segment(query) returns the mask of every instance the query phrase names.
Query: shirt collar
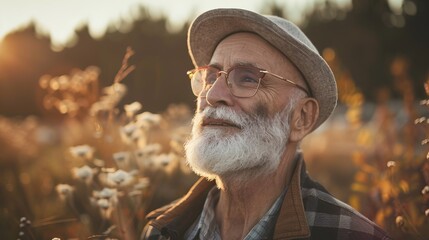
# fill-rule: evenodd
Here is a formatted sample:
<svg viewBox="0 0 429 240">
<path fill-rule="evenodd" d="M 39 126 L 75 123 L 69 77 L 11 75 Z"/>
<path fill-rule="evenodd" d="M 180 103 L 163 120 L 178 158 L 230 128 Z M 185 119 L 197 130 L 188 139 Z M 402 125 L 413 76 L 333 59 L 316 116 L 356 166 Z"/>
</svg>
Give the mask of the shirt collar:
<svg viewBox="0 0 429 240">
<path fill-rule="evenodd" d="M 210 192 L 209 192 L 199 219 L 190 227 L 185 235 L 185 239 L 196 239 L 197 235 L 200 239 L 211 239 L 216 240 L 221 239 L 218 227 L 215 218 L 215 207 L 218 200 L 220 191 L 214 186 Z M 287 187 L 276 200 L 271 207 L 245 237 L 244 240 L 268 239 L 272 234 L 274 228 L 273 224 L 276 220 L 287 190 Z"/>
<path fill-rule="evenodd" d="M 216 222 L 215 217 L 215 207 L 217 202 L 219 198 L 219 190 L 215 187 L 213 187 L 208 194 L 202 211 L 200 216 L 198 220 L 190 227 L 185 235 L 185 239 L 195 239 L 198 235 L 200 237 L 196 239 L 211 239 L 214 240 L 221 239 Z"/>
</svg>

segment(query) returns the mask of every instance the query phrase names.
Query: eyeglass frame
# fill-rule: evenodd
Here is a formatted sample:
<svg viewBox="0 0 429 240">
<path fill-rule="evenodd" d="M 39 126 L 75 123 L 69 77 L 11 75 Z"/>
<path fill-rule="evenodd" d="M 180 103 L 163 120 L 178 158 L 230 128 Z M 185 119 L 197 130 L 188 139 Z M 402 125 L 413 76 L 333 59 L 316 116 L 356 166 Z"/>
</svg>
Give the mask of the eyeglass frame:
<svg viewBox="0 0 429 240">
<path fill-rule="evenodd" d="M 225 74 L 225 80 L 227 84 L 229 90 L 232 95 L 238 98 L 249 98 L 255 96 L 260 87 L 260 84 L 262 80 L 267 74 L 276 78 L 284 81 L 294 86 L 301 90 L 307 94 L 310 98 L 312 95 L 309 90 L 289 79 L 283 77 L 277 74 L 272 73 L 264 69 L 259 68 L 254 66 L 240 65 L 233 66 L 226 70 L 221 70 L 215 66 L 208 65 L 200 67 L 187 71 L 187 74 L 191 81 L 194 81 L 193 77 L 195 73 L 201 70 L 212 68 L 218 70 L 216 73 L 216 80 L 210 85 L 212 85 L 220 78 L 222 73 Z M 258 84 L 253 94 L 249 96 L 241 97 L 243 96 L 236 96 L 232 91 L 230 82 L 228 80 L 229 75 L 231 71 L 238 68 L 244 68 L 258 70 L 262 75 L 258 80 Z M 204 81 L 203 86 L 201 90 L 198 95 L 193 91 L 195 96 L 199 97 L 201 93 L 205 90 L 204 87 L 208 82 Z M 207 91 L 211 89 L 211 86 Z M 192 82 L 191 85 L 192 87 Z"/>
</svg>

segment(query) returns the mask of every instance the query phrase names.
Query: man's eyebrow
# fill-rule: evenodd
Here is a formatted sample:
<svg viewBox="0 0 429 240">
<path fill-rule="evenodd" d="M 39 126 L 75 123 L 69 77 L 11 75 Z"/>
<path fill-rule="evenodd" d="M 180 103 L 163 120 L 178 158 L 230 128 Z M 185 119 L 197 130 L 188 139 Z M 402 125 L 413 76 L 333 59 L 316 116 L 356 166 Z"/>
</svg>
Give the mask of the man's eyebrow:
<svg viewBox="0 0 429 240">
<path fill-rule="evenodd" d="M 207 66 L 215 68 L 219 70 L 222 70 L 223 67 L 219 64 L 217 63 L 210 63 L 212 64 L 208 64 Z"/>
<path fill-rule="evenodd" d="M 251 67 L 259 68 L 255 63 L 249 62 L 239 62 L 235 64 L 234 65 L 234 66 L 238 66 Z"/>
</svg>

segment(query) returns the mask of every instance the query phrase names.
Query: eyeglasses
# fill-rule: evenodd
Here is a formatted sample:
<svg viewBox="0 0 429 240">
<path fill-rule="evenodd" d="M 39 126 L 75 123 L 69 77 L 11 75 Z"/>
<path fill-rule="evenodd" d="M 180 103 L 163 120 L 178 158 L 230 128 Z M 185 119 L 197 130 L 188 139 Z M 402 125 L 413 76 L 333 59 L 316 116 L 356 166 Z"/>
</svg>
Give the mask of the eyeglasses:
<svg viewBox="0 0 429 240">
<path fill-rule="evenodd" d="M 246 98 L 254 96 L 259 89 L 261 81 L 265 76 L 267 74 L 273 76 L 294 86 L 305 92 L 309 96 L 311 96 L 309 92 L 305 88 L 290 80 L 257 67 L 237 65 L 228 69 L 227 71 L 223 71 L 211 66 L 200 67 L 189 71 L 187 73 L 191 81 L 191 85 L 194 95 L 204 97 L 215 82 L 222 74 L 225 74 L 225 80 L 230 91 L 233 96 L 241 98 Z M 201 95 L 203 91 L 205 95 Z"/>
</svg>

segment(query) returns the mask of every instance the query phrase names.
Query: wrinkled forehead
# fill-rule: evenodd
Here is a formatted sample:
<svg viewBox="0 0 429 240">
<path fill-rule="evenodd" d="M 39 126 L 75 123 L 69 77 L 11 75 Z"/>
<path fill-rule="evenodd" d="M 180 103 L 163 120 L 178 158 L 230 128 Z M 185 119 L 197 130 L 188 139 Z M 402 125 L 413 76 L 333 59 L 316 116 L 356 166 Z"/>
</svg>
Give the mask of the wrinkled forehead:
<svg viewBox="0 0 429 240">
<path fill-rule="evenodd" d="M 210 64 L 214 64 L 223 68 L 232 66 L 224 66 L 236 63 L 241 63 L 255 66 L 270 71 L 276 71 L 276 74 L 283 74 L 285 77 L 292 78 L 299 84 L 305 87 L 306 83 L 304 78 L 299 70 L 291 60 L 270 43 L 257 34 L 249 32 L 237 32 L 229 35 L 220 41 L 211 57 Z"/>
</svg>

